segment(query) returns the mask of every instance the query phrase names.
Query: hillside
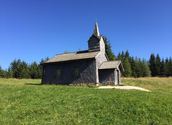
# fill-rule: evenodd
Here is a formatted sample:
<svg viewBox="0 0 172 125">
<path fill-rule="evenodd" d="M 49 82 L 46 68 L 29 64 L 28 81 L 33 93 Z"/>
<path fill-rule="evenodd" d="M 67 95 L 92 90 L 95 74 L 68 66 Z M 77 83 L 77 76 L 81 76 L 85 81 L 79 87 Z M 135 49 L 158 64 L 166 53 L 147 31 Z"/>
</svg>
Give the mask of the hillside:
<svg viewBox="0 0 172 125">
<path fill-rule="evenodd" d="M 20 80 L 12 79 L 0 79 L 0 124 L 2 125 L 11 124 L 9 125 L 20 124 L 76 124 L 83 124 L 81 125 L 95 124 L 106 125 L 111 124 L 122 125 L 120 124 L 135 125 L 160 125 L 158 124 L 168 125 L 172 124 L 172 78 L 140 78 L 136 79 L 132 78 L 126 78 L 122 81 L 127 85 L 135 85 L 143 87 L 152 91 L 151 93 L 147 92 L 138 91 L 116 90 L 115 89 L 109 90 L 101 90 L 93 88 L 85 87 L 64 86 L 56 85 L 40 85 L 40 80 L 30 80 L 24 79 Z"/>
</svg>

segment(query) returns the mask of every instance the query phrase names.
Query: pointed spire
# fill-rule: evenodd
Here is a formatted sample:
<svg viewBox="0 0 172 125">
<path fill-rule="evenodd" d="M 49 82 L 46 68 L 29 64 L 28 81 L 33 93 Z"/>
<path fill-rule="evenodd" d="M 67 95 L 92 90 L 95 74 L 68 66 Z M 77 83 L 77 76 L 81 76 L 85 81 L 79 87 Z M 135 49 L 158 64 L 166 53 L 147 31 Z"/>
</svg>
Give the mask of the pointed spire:
<svg viewBox="0 0 172 125">
<path fill-rule="evenodd" d="M 98 28 L 98 23 L 96 22 L 93 34 L 98 37 L 100 37 L 99 26 Z"/>
</svg>

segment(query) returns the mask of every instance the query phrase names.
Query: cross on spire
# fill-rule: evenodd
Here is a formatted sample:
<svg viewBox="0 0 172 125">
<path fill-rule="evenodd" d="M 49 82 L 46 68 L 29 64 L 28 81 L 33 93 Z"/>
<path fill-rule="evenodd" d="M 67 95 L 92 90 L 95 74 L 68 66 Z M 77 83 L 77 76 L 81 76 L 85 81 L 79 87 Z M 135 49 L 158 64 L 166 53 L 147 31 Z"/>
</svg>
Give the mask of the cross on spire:
<svg viewBox="0 0 172 125">
<path fill-rule="evenodd" d="M 98 37 L 100 37 L 99 26 L 98 28 L 98 23 L 96 22 L 93 34 Z"/>
</svg>

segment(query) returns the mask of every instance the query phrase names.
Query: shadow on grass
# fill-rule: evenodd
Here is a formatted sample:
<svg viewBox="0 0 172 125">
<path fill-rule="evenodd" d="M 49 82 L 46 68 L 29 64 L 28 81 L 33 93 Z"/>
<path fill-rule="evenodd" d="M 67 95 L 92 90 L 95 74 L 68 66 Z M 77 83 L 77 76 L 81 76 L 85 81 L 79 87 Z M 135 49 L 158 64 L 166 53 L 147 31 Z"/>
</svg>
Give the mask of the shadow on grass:
<svg viewBox="0 0 172 125">
<path fill-rule="evenodd" d="M 25 83 L 25 85 L 39 85 L 39 86 L 44 84 L 38 83 Z"/>
</svg>

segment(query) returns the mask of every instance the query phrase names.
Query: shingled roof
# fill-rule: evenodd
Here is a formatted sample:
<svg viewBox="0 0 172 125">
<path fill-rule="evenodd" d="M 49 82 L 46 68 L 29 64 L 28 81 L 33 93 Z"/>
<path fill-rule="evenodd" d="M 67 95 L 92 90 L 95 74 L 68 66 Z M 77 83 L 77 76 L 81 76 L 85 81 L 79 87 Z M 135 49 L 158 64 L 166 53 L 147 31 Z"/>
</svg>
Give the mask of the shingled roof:
<svg viewBox="0 0 172 125">
<path fill-rule="evenodd" d="M 57 55 L 54 57 L 45 62 L 44 64 L 49 63 L 61 62 L 74 60 L 89 59 L 97 57 L 95 56 L 100 52 L 93 52 L 79 53 L 75 52 L 73 53 L 66 53 Z"/>
<path fill-rule="evenodd" d="M 107 62 L 103 62 L 100 66 L 99 69 L 113 69 L 117 68 L 121 65 L 121 61 L 105 61 Z"/>
</svg>

